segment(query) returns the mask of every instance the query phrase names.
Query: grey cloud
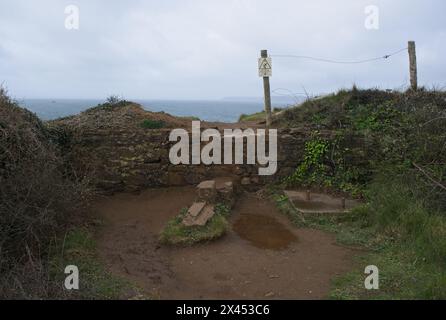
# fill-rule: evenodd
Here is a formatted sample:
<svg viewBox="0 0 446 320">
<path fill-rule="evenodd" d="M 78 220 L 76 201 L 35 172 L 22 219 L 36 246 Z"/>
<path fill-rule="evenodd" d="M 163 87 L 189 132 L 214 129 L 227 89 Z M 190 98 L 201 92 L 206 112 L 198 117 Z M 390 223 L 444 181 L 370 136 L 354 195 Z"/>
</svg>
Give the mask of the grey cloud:
<svg viewBox="0 0 446 320">
<path fill-rule="evenodd" d="M 256 64 L 260 49 L 267 49 L 273 54 L 293 54 L 345 60 L 380 56 L 406 46 L 408 40 L 417 40 L 420 80 L 421 84 L 445 86 L 446 25 L 442 16 L 446 10 L 446 4 L 443 0 L 411 1 L 399 0 L 377 0 L 373 3 L 380 8 L 380 30 L 372 31 L 364 29 L 364 9 L 371 1 L 355 0 L 330 1 L 326 0 L 299 1 L 293 0 L 235 0 L 219 1 L 197 0 L 147 1 L 110 1 L 2 0 L 0 7 L 0 82 L 5 82 L 11 93 L 19 97 L 47 97 L 100 98 L 115 92 L 130 98 L 215 98 L 226 96 L 261 96 L 261 83 L 257 77 Z M 298 59 L 273 59 L 274 74 L 271 80 L 273 88 L 287 88 L 295 92 L 306 90 L 312 93 L 327 92 L 356 84 L 362 87 L 377 86 L 384 88 L 395 88 L 407 83 L 407 55 L 403 53 L 386 61 L 357 65 L 336 65 Z M 64 28 L 64 7 L 70 3 L 80 7 L 80 31 L 69 31 Z"/>
</svg>

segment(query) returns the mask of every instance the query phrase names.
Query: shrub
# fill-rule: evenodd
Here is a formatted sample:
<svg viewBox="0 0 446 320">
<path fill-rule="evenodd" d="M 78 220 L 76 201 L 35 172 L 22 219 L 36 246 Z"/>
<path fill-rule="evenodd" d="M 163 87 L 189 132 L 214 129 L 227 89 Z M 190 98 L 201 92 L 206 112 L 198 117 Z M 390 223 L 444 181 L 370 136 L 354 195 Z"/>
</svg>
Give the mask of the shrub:
<svg viewBox="0 0 446 320">
<path fill-rule="evenodd" d="M 124 99 L 123 99 L 117 95 L 112 95 L 107 98 L 105 102 L 94 107 L 90 108 L 85 111 L 87 113 L 94 113 L 101 110 L 112 110 L 117 108 L 121 108 L 131 104 L 131 102 Z"/>
<path fill-rule="evenodd" d="M 156 120 L 146 119 L 141 122 L 141 127 L 147 129 L 159 129 L 165 127 L 165 122 L 160 120 Z"/>
<path fill-rule="evenodd" d="M 0 87 L 0 247 L 0 295 L 4 297 L 40 297 L 52 294 L 47 273 L 47 256 L 50 243 L 71 219 L 72 214 L 80 210 L 89 195 L 84 181 L 75 181 L 68 179 L 69 173 L 64 167 L 62 158 L 57 147 L 52 141 L 50 132 L 46 127 L 35 115 L 20 107 L 8 97 L 4 89 Z"/>
</svg>

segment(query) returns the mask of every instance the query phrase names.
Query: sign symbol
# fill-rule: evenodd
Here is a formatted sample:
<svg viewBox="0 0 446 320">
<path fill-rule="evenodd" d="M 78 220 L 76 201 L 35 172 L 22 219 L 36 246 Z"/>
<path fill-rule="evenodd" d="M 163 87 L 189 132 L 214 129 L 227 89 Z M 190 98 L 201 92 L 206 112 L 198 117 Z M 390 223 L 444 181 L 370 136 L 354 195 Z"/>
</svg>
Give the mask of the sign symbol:
<svg viewBox="0 0 446 320">
<path fill-rule="evenodd" d="M 270 57 L 266 57 L 268 58 L 260 58 L 258 62 L 259 74 L 260 77 L 271 77 L 272 75 L 272 61 Z"/>
<path fill-rule="evenodd" d="M 260 68 L 263 69 L 271 69 L 271 66 L 267 60 L 265 58 L 265 61 L 264 59 Z"/>
</svg>

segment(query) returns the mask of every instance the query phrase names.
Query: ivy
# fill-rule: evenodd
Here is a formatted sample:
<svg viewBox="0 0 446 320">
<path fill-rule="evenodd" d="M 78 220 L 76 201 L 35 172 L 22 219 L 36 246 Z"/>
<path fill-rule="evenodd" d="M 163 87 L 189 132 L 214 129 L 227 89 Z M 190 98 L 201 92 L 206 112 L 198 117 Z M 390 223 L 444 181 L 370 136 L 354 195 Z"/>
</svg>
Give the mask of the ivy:
<svg viewBox="0 0 446 320">
<path fill-rule="evenodd" d="M 348 193 L 354 196 L 360 196 L 362 193 L 362 182 L 369 173 L 358 166 L 347 166 L 345 163 L 345 156 L 354 151 L 347 147 L 343 147 L 348 136 L 344 131 L 340 130 L 335 138 L 329 141 L 320 137 L 316 130 L 313 134 L 311 140 L 307 141 L 305 145 L 303 160 L 292 174 L 283 181 L 289 186 L 314 186 L 337 189 Z"/>
<path fill-rule="evenodd" d="M 316 136 L 305 144 L 305 151 L 303 160 L 292 175 L 286 178 L 286 183 L 293 185 L 298 184 L 309 185 L 315 183 L 323 183 L 326 179 L 329 171 L 326 162 L 330 144 L 328 141 Z M 315 135 L 317 135 L 316 131 Z"/>
</svg>

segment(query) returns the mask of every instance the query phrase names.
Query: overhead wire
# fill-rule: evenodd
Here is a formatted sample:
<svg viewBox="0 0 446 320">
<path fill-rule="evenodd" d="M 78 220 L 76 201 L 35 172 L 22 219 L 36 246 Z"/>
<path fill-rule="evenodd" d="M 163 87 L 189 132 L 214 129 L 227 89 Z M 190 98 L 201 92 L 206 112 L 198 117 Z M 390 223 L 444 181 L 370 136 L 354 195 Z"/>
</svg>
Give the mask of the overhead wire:
<svg viewBox="0 0 446 320">
<path fill-rule="evenodd" d="M 373 58 L 358 60 L 344 61 L 331 59 L 321 58 L 310 56 L 303 55 L 281 54 L 272 54 L 271 57 L 284 58 L 294 58 L 305 59 L 322 62 L 338 64 L 359 64 L 371 62 L 381 60 L 385 60 L 404 51 L 408 49 L 407 47 L 398 50 L 394 52 L 387 54 L 383 56 Z"/>
</svg>

